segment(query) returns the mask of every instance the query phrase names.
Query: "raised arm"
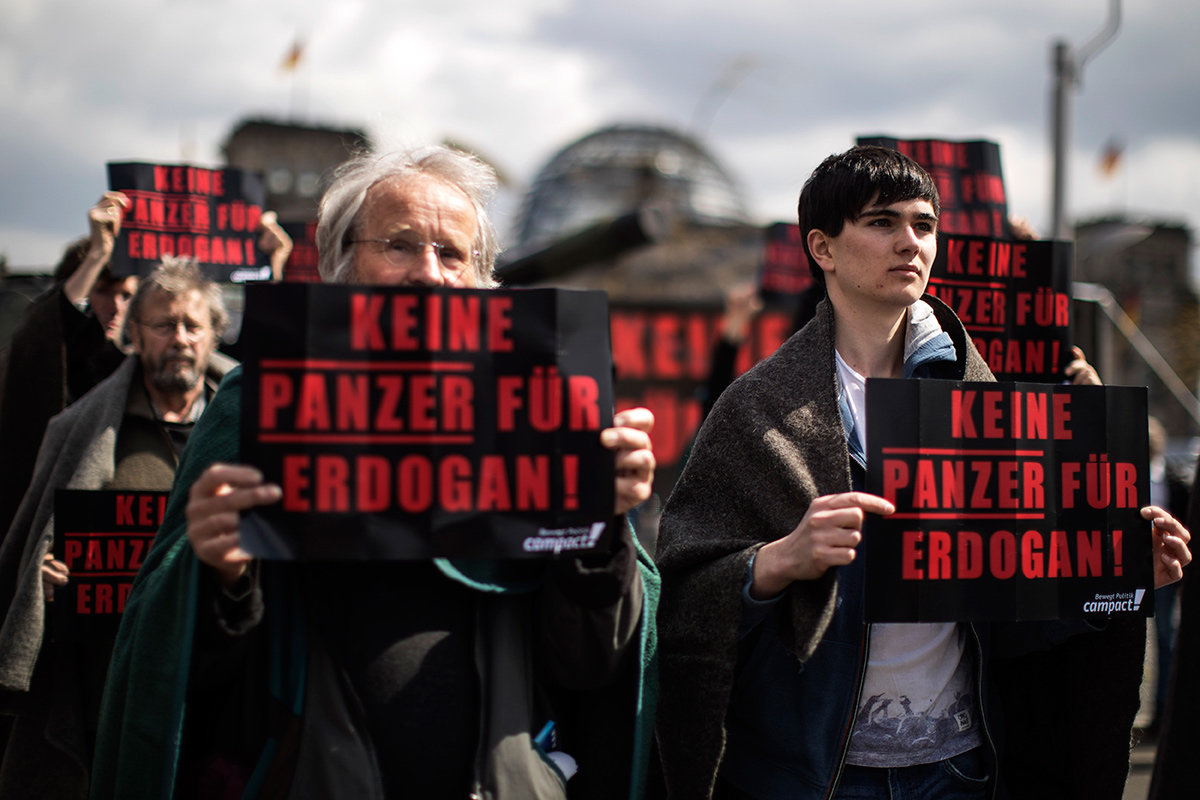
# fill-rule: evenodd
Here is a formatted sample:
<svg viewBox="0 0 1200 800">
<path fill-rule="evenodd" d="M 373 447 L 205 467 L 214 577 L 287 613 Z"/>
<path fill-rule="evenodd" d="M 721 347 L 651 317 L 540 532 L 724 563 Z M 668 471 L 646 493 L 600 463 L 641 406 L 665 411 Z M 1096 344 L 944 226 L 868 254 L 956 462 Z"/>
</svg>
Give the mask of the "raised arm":
<svg viewBox="0 0 1200 800">
<path fill-rule="evenodd" d="M 108 191 L 88 212 L 90 243 L 88 252 L 80 266 L 63 282 L 63 292 L 69 301 L 77 305 L 83 302 L 89 295 L 101 271 L 110 261 L 121 226 L 124 211 L 130 204 L 128 197 L 120 192 Z"/>
</svg>

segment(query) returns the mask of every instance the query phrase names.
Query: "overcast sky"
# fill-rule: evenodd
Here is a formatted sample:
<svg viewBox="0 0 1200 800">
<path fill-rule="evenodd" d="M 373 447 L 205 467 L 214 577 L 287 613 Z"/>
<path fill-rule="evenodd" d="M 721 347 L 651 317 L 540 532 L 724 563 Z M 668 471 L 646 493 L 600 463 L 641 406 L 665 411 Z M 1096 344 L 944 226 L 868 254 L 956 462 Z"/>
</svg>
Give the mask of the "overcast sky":
<svg viewBox="0 0 1200 800">
<path fill-rule="evenodd" d="M 991 139 L 1000 143 L 1010 210 L 1049 230 L 1051 46 L 1058 38 L 1080 47 L 1104 27 L 1109 0 L 910 0 L 904 4 L 862 0 L 503 0 L 388 0 L 131 0 L 102 4 L 63 0 L 4 0 L 0 40 L 0 250 L 16 268 L 51 265 L 67 241 L 86 232 L 85 211 L 105 190 L 105 162 L 123 160 L 220 165 L 220 145 L 235 122 L 249 115 L 364 128 L 382 148 L 454 138 L 489 158 L 522 190 L 555 152 L 594 129 L 619 122 L 660 124 L 697 135 L 739 184 L 755 222 L 791 220 L 802 180 L 825 155 L 847 148 L 859 134 L 884 134 L 907 138 Z M 1117 37 L 1085 66 L 1074 104 L 1068 209 L 1074 219 L 1119 212 L 1200 228 L 1200 87 L 1193 54 L 1200 37 L 1200 4 L 1192 0 L 1126 1 Z M 1121 169 L 1106 179 L 1096 166 L 1107 141 L 1125 146 Z M 278 66 L 297 36 L 306 43 L 302 62 L 290 76 Z"/>
</svg>

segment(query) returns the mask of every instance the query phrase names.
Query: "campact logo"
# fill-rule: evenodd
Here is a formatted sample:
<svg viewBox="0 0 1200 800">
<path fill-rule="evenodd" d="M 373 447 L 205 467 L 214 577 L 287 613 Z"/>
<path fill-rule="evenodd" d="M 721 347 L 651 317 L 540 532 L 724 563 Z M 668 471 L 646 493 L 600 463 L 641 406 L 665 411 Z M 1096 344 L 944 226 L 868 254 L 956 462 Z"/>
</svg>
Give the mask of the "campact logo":
<svg viewBox="0 0 1200 800">
<path fill-rule="evenodd" d="M 1098 594 L 1092 600 L 1084 602 L 1082 609 L 1084 613 L 1131 613 L 1139 610 L 1146 592 L 1146 589 L 1137 589 L 1132 592 L 1107 594 L 1103 595 Z"/>
<path fill-rule="evenodd" d="M 594 549 L 607 524 L 603 522 L 595 522 L 590 528 L 578 527 L 559 529 L 539 529 L 537 535 L 525 539 L 521 547 L 527 552 L 553 552 L 557 554 L 562 552 Z"/>
</svg>

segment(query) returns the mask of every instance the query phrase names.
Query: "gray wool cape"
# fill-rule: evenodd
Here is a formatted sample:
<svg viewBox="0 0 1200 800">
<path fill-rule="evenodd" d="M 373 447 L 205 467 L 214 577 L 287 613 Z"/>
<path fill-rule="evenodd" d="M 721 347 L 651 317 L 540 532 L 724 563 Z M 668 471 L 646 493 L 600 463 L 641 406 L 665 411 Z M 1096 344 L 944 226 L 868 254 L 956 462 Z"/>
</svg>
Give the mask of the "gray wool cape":
<svg viewBox="0 0 1200 800">
<path fill-rule="evenodd" d="M 0 560 L 8 574 L 14 561 L 18 564 L 15 586 L 4 586 L 7 609 L 0 632 L 0 687 L 27 692 L 42 643 L 45 624 L 45 602 L 43 597 L 41 565 L 53 542 L 54 495 L 56 488 L 94 490 L 103 488 L 114 476 L 116 439 L 125 412 L 129 387 L 138 367 L 138 357 L 129 355 L 111 376 L 51 420 L 40 448 L 32 480 L 0 550 Z"/>
<path fill-rule="evenodd" d="M 0 576 L 15 576 L 15 585 L 6 580 L 0 586 L 0 688 L 28 692 L 36 661 L 41 649 L 45 627 L 45 603 L 43 595 L 41 565 L 53 542 L 54 493 L 58 489 L 99 490 L 109 485 L 114 478 L 117 436 L 125 414 L 131 385 L 138 373 L 139 357 L 128 355 L 115 372 L 51 420 L 41 446 L 31 482 L 0 549 Z M 215 351 L 210 358 L 207 378 L 211 385 L 237 362 Z"/>
<path fill-rule="evenodd" d="M 724 721 L 734 681 L 743 586 L 750 559 L 760 546 L 791 533 L 816 497 L 852 490 L 850 459 L 838 403 L 832 306 L 823 300 L 814 319 L 769 357 L 734 382 L 721 396 L 699 432 L 692 453 L 661 517 L 656 560 L 662 576 L 662 595 L 658 618 L 661 668 L 657 736 L 662 771 L 668 796 L 693 800 L 711 797 L 725 745 Z M 801 662 L 813 654 L 835 609 L 837 570 L 830 570 L 817 580 L 792 583 L 779 607 L 780 638 Z M 940 301 L 925 295 L 944 331 L 949 334 L 965 368 L 964 381 L 995 380 L 954 313 Z"/>
</svg>

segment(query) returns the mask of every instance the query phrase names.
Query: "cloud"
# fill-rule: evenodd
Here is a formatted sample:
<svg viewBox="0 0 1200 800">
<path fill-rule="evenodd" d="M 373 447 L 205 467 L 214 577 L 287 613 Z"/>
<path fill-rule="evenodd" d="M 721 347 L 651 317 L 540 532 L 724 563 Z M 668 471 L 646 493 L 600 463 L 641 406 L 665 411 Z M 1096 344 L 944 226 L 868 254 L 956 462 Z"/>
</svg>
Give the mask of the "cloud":
<svg viewBox="0 0 1200 800">
<path fill-rule="evenodd" d="M 1044 229 L 1048 225 L 1051 46 L 1059 38 L 1079 47 L 1102 27 L 1107 9 L 1095 0 L 1013 0 L 1003 5 L 921 0 L 899 9 L 864 0 L 802 4 L 783 0 L 612 0 L 603 4 L 578 0 L 455 0 L 423 5 L 351 0 L 332 5 L 312 1 L 127 0 L 116 7 L 55 0 L 9 0 L 0 37 L 0 156 L 0 250 L 18 264 L 52 264 L 64 242 L 82 232 L 85 211 L 104 188 L 104 161 L 135 159 L 220 164 L 220 145 L 239 118 L 265 116 L 364 128 L 384 146 L 452 137 L 476 147 L 517 181 L 526 184 L 555 152 L 597 128 L 618 122 L 650 122 L 696 133 L 741 187 L 757 220 L 790 219 L 800 185 L 816 162 L 865 133 L 1000 141 L 1012 207 Z M 1125 4 L 1119 35 L 1087 65 L 1073 107 L 1071 207 L 1083 214 L 1106 203 L 1200 222 L 1195 186 L 1200 165 L 1200 89 L 1189 60 L 1200 33 L 1200 4 L 1161 0 Z M 1092 163 L 1102 143 L 1115 136 L 1127 143 L 1125 184 L 1097 184 Z M 304 59 L 290 75 L 278 70 L 279 60 L 298 36 L 306 42 Z"/>
</svg>

